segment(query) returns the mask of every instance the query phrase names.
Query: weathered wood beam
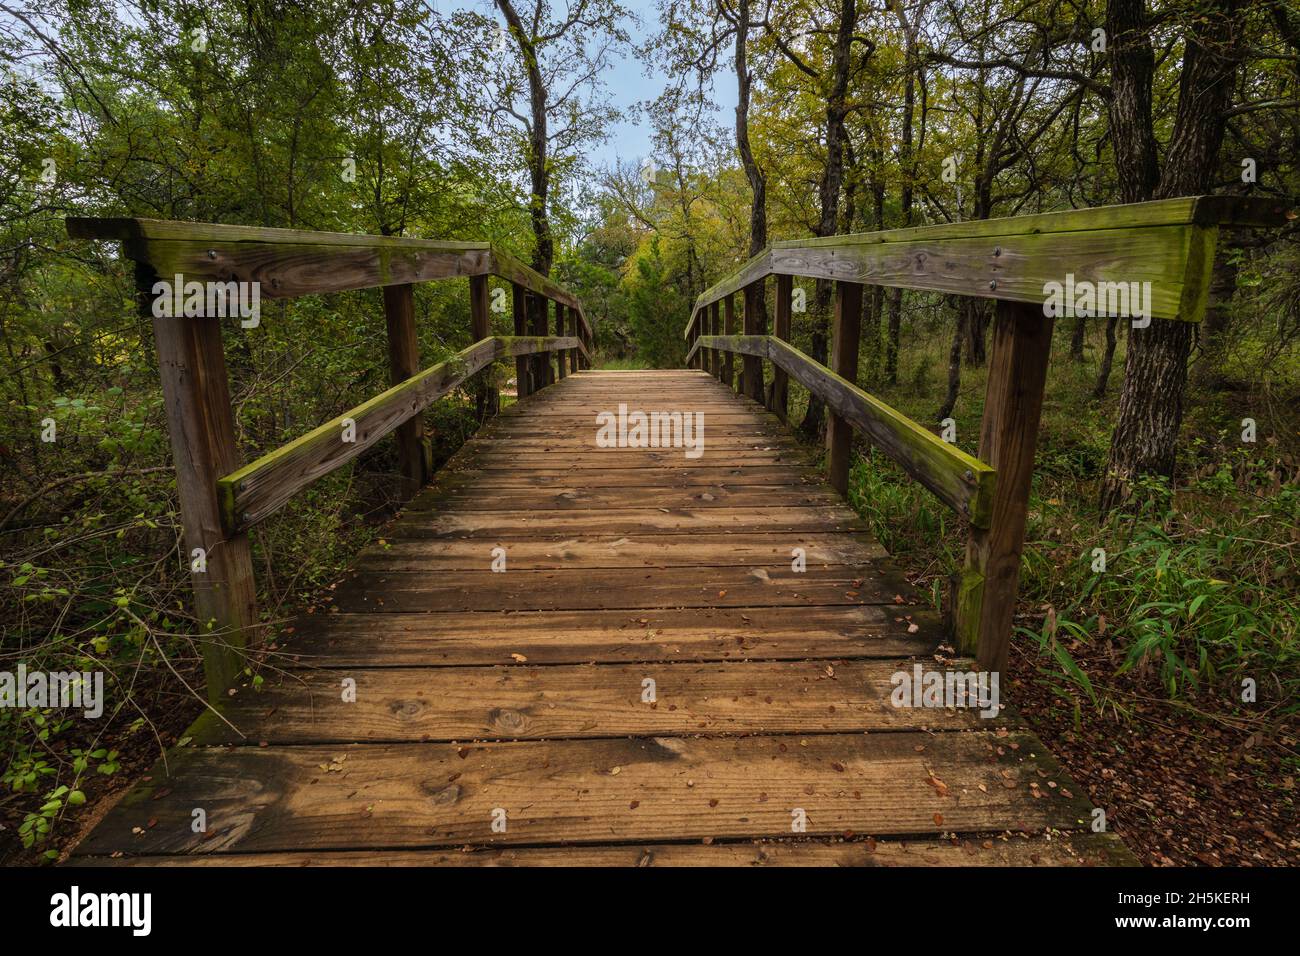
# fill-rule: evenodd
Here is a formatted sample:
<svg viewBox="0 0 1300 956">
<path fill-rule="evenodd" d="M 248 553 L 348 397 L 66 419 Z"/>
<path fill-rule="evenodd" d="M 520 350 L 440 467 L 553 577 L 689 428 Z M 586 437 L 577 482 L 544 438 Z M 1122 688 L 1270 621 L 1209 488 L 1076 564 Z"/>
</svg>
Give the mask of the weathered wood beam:
<svg viewBox="0 0 1300 956">
<path fill-rule="evenodd" d="M 722 299 L 724 315 L 724 324 L 723 329 L 726 336 L 734 336 L 738 331 L 735 310 L 734 294 L 729 294 Z M 724 352 L 722 372 L 722 382 L 732 389 L 735 383 L 733 358 L 730 350 Z"/>
<path fill-rule="evenodd" d="M 793 286 L 793 277 L 783 275 L 776 278 L 776 297 L 774 315 L 774 338 L 789 342 L 791 331 L 791 317 Z M 773 378 L 773 385 L 769 410 L 775 413 L 783 421 L 787 421 L 788 411 L 788 374 L 785 369 L 774 363 Z"/>
<path fill-rule="evenodd" d="M 499 358 L 544 353 L 579 347 L 579 340 L 567 337 L 491 337 L 416 375 L 266 455 L 209 483 L 217 489 L 221 525 L 228 534 L 240 532 L 274 512 L 298 491 L 361 454 L 381 438 Z"/>
<path fill-rule="evenodd" d="M 65 221 L 70 238 L 122 241 L 127 258 L 151 266 L 163 280 L 180 273 L 188 281 L 257 281 L 262 298 L 279 298 L 419 282 L 462 276 L 495 275 L 571 307 L 581 305 L 571 292 L 485 242 L 458 242 L 133 218 L 70 217 Z"/>
<path fill-rule="evenodd" d="M 832 328 L 831 369 L 840 378 L 856 386 L 863 294 L 863 288 L 859 283 L 838 281 L 836 285 Z M 827 450 L 828 480 L 832 487 L 842 495 L 847 496 L 848 476 L 851 453 L 852 423 L 828 404 L 830 414 L 826 434 Z"/>
<path fill-rule="evenodd" d="M 763 288 L 761 278 L 744 288 L 743 298 L 744 306 L 743 329 L 745 336 L 765 336 L 767 332 L 766 314 L 760 306 Z M 744 376 L 743 391 L 745 395 L 755 402 L 762 403 L 764 399 L 764 384 L 763 363 L 760 357 L 747 355 L 744 360 Z"/>
<path fill-rule="evenodd" d="M 489 299 L 489 277 L 484 275 L 470 277 L 471 340 L 476 342 L 491 336 L 492 332 Z M 496 414 L 499 409 L 499 394 L 488 376 L 484 376 L 477 385 L 475 395 L 477 420 L 481 422 L 488 416 Z M 418 370 L 417 366 L 410 374 Z"/>
<path fill-rule="evenodd" d="M 555 306 L 555 336 L 560 337 L 565 336 L 565 317 L 566 307 L 558 301 Z M 555 355 L 556 368 L 558 379 L 562 380 L 567 376 L 566 361 L 566 351 L 557 351 Z"/>
<path fill-rule="evenodd" d="M 255 640 L 258 616 L 249 537 L 223 526 L 217 477 L 238 467 L 239 463 L 219 319 L 211 316 L 180 320 L 152 315 L 152 288 L 157 276 L 147 265 L 136 265 L 137 300 L 142 315 L 152 320 L 158 357 L 164 405 L 176 474 L 184 542 L 183 558 L 190 567 L 196 615 L 202 635 L 201 644 L 208 698 L 214 704 L 223 699 L 243 668 L 243 649 Z"/>
<path fill-rule="evenodd" d="M 527 317 L 528 299 L 526 288 L 517 283 L 512 283 L 512 318 L 515 337 L 522 337 L 528 334 L 528 321 Z M 515 358 L 516 370 L 516 395 L 519 400 L 526 397 L 534 391 L 532 380 L 532 363 L 527 357 L 519 356 Z"/>
<path fill-rule="evenodd" d="M 1289 212 L 1281 201 L 1251 197 L 1203 196 L 986 220 L 976 220 L 871 233 L 778 242 L 698 297 L 687 325 L 686 335 L 705 306 L 768 274 L 816 277 L 1045 305 L 1047 282 L 1065 283 L 1071 273 L 1075 282 L 1125 284 L 1150 282 L 1151 317 L 1200 321 L 1207 293 L 1219 227 L 1276 227 L 1285 223 Z M 1111 284 L 1118 312 L 1119 288 Z M 1110 314 L 1103 302 L 1094 314 Z"/>
<path fill-rule="evenodd" d="M 965 564 L 957 583 L 954 607 L 955 636 L 962 651 L 975 651 L 980 669 L 1000 673 L 1006 667 L 1014 613 L 1036 445 L 1054 322 L 1032 306 L 999 302 L 992 327 L 986 398 L 979 445 L 980 457 L 998 472 L 991 502 L 989 521 L 972 529 Z"/>
<path fill-rule="evenodd" d="M 383 296 L 387 331 L 390 383 L 396 385 L 416 374 L 420 368 L 419 352 L 415 324 L 413 287 L 408 284 L 383 287 Z M 414 495 L 429 478 L 421 418 L 416 414 L 395 429 L 398 453 L 398 467 L 401 478 L 400 497 L 404 500 Z"/>
<path fill-rule="evenodd" d="M 830 409 L 866 436 L 910 475 L 976 527 L 986 527 L 989 522 L 995 478 L 994 468 L 944 441 L 927 429 L 781 340 L 768 336 L 766 343 L 771 360 L 802 385 L 819 396 Z"/>
</svg>

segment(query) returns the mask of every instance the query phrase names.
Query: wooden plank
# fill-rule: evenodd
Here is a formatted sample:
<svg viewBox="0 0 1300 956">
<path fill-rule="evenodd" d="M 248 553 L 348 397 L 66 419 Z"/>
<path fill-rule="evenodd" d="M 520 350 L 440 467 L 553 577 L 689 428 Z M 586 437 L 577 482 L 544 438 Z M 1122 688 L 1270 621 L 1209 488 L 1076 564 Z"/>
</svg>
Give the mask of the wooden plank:
<svg viewBox="0 0 1300 956">
<path fill-rule="evenodd" d="M 426 571 L 352 571 L 331 593 L 332 606 L 342 612 L 415 613 L 459 611 L 583 610 L 613 609 L 871 605 L 900 606 L 904 601 L 920 602 L 920 598 L 894 566 L 881 563 L 852 567 L 810 568 L 801 574 L 791 571 L 788 562 L 784 568 L 738 567 L 585 569 L 579 573 L 561 570 L 447 571 L 432 579 Z"/>
<path fill-rule="evenodd" d="M 413 287 L 409 284 L 386 286 L 382 289 L 387 329 L 390 382 L 395 387 L 418 373 L 421 367 L 415 325 Z M 398 453 L 398 467 L 401 478 L 400 493 L 402 499 L 412 497 L 427 480 L 432 470 L 426 454 L 422 422 L 420 415 L 415 415 L 396 427 L 395 431 Z M 475 341 L 487 336 L 474 335 Z"/>
<path fill-rule="evenodd" d="M 799 275 L 1044 304 L 1044 281 L 1065 281 L 1061 263 L 1072 263 L 1076 279 L 1094 281 L 1151 282 L 1155 317 L 1199 319 L 1198 301 L 1206 259 L 1211 260 L 1218 226 L 1276 227 L 1285 223 L 1288 210 L 1281 200 L 1252 197 L 1202 196 L 995 219 L 922 226 L 879 232 L 777 242 L 697 298 L 687 330 L 702 307 L 770 274 Z"/>
<path fill-rule="evenodd" d="M 499 357 L 534 353 L 573 347 L 574 340 L 565 338 L 517 339 L 506 337 L 493 337 L 479 342 L 448 359 L 412 377 L 274 451 L 217 480 L 222 519 L 228 529 L 244 529 L 266 517 L 304 487 L 347 462 Z"/>
<path fill-rule="evenodd" d="M 1195 226 L 1161 226 L 1071 233 L 1049 233 L 973 239 L 919 240 L 908 242 L 862 242 L 834 247 L 773 248 L 773 270 L 779 273 L 1033 304 L 1043 313 L 1047 283 L 1065 284 L 1069 273 L 1076 283 L 1124 283 L 1125 301 L 1130 283 L 1149 283 L 1151 315 L 1161 318 L 1179 318 L 1188 245 Z M 1110 314 L 1102 307 L 1096 314 Z"/>
<path fill-rule="evenodd" d="M 607 568 L 758 567 L 790 567 L 795 559 L 794 548 L 799 548 L 808 567 L 859 566 L 888 557 L 885 551 L 870 535 L 859 533 L 805 535 L 790 543 L 766 534 L 715 533 L 689 536 L 643 534 L 619 536 L 587 535 L 557 540 L 523 540 L 512 542 L 506 550 L 508 570 L 546 570 Z M 361 551 L 353 565 L 356 569 L 374 571 L 411 571 L 482 570 L 490 567 L 492 550 L 479 542 L 453 539 L 434 543 L 417 539 L 386 540 Z"/>
<path fill-rule="evenodd" d="M 512 257 L 482 242 L 448 242 L 388 236 L 376 236 L 131 218 L 70 217 L 65 221 L 70 238 L 120 240 L 132 260 L 149 265 L 163 278 L 182 273 L 188 281 L 257 281 L 263 297 L 274 298 L 419 282 L 458 276 L 495 275 L 575 308 L 579 301 L 567 290 Z"/>
<path fill-rule="evenodd" d="M 579 318 L 585 332 L 589 337 L 592 331 L 580 306 L 579 300 L 566 288 L 505 253 L 493 248 L 491 272 L 504 280 L 522 285 L 532 292 L 552 301 L 577 308 L 579 312 Z"/>
<path fill-rule="evenodd" d="M 78 848 L 79 854 L 268 851 L 485 844 L 524 844 L 767 838 L 790 836 L 796 810 L 805 811 L 807 835 L 921 835 L 1087 829 L 1092 808 L 1034 737 L 1013 732 L 1004 738 L 977 732 L 930 735 L 903 733 L 690 739 L 675 737 L 478 744 L 411 744 L 177 749 L 126 796 Z M 207 833 L 193 832 L 193 808 L 206 808 Z M 506 810 L 507 832 L 492 832 L 496 809 Z"/>
<path fill-rule="evenodd" d="M 993 708 L 991 717 L 972 707 L 928 709 L 920 722 L 913 710 L 892 704 L 898 674 L 912 678 L 912 665 L 902 661 L 805 662 L 583 664 L 550 666 L 440 667 L 297 671 L 269 679 L 256 694 L 240 694 L 222 708 L 221 719 L 209 712 L 186 732 L 196 745 L 236 744 L 283 745 L 493 740 L 588 739 L 631 736 L 724 735 L 776 733 L 858 733 L 914 730 L 920 725 L 932 732 L 959 729 L 991 730 L 1009 723 Z M 354 681 L 355 696 L 345 700 L 339 688 L 346 677 Z M 973 661 L 950 664 L 953 673 L 971 673 Z M 644 701 L 647 679 L 654 682 L 653 702 Z"/>
<path fill-rule="evenodd" d="M 303 614 L 296 621 L 292 633 L 280 637 L 283 654 L 275 659 L 282 666 L 355 668 L 454 665 L 515 664 L 514 654 L 524 655 L 530 664 L 656 661 L 691 661 L 888 659 L 929 654 L 948 637 L 937 615 L 919 606 L 837 606 L 698 609 L 639 609 L 635 611 L 601 611 L 393 614 L 355 613 Z"/>
<path fill-rule="evenodd" d="M 787 867 L 1136 866 L 1140 863 L 1115 835 L 1071 832 L 1050 836 L 1005 835 L 957 840 L 907 839 L 843 839 L 725 842 L 705 844 L 647 844 L 455 849 L 352 851 L 289 851 L 274 853 L 231 853 L 121 857 L 73 857 L 64 865 L 116 867 L 246 866 L 251 867 L 431 867 L 731 867 L 783 866 Z"/>
<path fill-rule="evenodd" d="M 768 343 L 772 360 L 808 389 L 818 394 L 829 407 L 869 438 L 909 474 L 976 527 L 988 527 L 997 473 L 993 467 L 961 451 L 889 406 L 779 340 L 769 338 Z"/>
<path fill-rule="evenodd" d="M 457 464 L 450 470 L 440 470 L 435 487 L 447 487 L 452 483 L 474 483 L 485 489 L 562 487 L 581 478 L 581 488 L 687 488 L 734 482 L 755 485 L 761 484 L 802 486 L 820 481 L 809 468 L 788 464 L 753 464 L 746 466 L 713 465 L 697 468 L 686 468 L 666 464 L 656 469 L 610 467 L 578 470 L 562 466 L 529 466 L 510 470 L 481 471 Z"/>
<path fill-rule="evenodd" d="M 836 285 L 832 329 L 831 369 L 838 378 L 856 387 L 863 287 L 858 283 L 838 281 Z M 835 406 L 828 404 L 827 445 L 828 479 L 831 486 L 842 495 L 847 496 L 848 475 L 851 453 L 852 423 L 837 411 Z"/>
<path fill-rule="evenodd" d="M 255 639 L 259 619 L 248 535 L 230 531 L 223 525 L 217 484 L 218 476 L 237 467 L 239 462 L 219 320 L 215 317 L 171 318 L 152 316 L 152 288 L 157 276 L 145 265 L 136 266 L 137 303 L 142 315 L 151 317 L 178 492 L 184 541 L 183 559 L 190 565 L 196 618 L 202 631 L 209 631 L 201 643 L 208 698 L 219 701 L 243 667 L 243 649 Z"/>
<path fill-rule="evenodd" d="M 806 465 L 810 459 L 808 453 L 800 448 L 769 447 L 765 450 L 744 448 L 734 449 L 718 449 L 707 444 L 701 458 L 689 459 L 684 457 L 679 449 L 622 450 L 615 456 L 598 449 L 567 458 L 568 470 L 578 482 L 586 470 L 630 469 L 639 468 L 653 469 L 656 474 L 664 466 L 710 469 L 728 464 L 738 467 L 767 466 L 783 463 Z M 500 445 L 484 449 L 472 448 L 463 462 L 486 471 L 517 471 L 552 465 L 557 461 L 559 449 L 554 452 L 540 451 L 520 452 L 513 456 Z"/>
<path fill-rule="evenodd" d="M 497 512 L 438 513 L 418 521 L 403 521 L 392 529 L 391 537 L 474 537 L 487 538 L 569 536 L 585 530 L 613 534 L 656 531 L 666 533 L 690 534 L 711 531 L 790 533 L 866 530 L 866 526 L 842 505 L 766 508 L 725 508 L 662 510 L 652 508 L 554 512 L 536 516 Z"/>
<path fill-rule="evenodd" d="M 731 275 L 712 286 L 698 297 L 684 334 L 689 338 L 691 329 L 701 308 L 708 303 L 721 300 L 725 300 L 752 282 L 770 274 L 769 250 L 766 249 L 749 260 Z"/>
<path fill-rule="evenodd" d="M 980 453 L 998 472 L 988 528 L 972 528 L 958 597 L 966 599 L 955 607 L 956 638 L 965 648 L 975 643 L 981 669 L 993 672 L 1005 671 L 1010 642 L 1038 430 L 1054 323 L 1032 307 L 999 303 L 994 320 L 984 416 L 981 428 Z"/>
<path fill-rule="evenodd" d="M 737 485 L 732 487 L 708 486 L 684 490 L 660 489 L 648 493 L 645 487 L 607 489 L 565 488 L 538 492 L 515 489 L 498 490 L 494 493 L 472 488 L 457 493 L 423 497 L 410 503 L 407 513 L 413 516 L 438 511 L 478 512 L 485 511 L 541 512 L 597 509 L 601 508 L 626 509 L 646 506 L 648 497 L 652 498 L 654 508 L 689 508 L 752 507 L 783 505 L 835 504 L 838 499 L 824 487 L 808 486 L 801 489 L 788 489 L 764 485 L 751 487 Z"/>
</svg>

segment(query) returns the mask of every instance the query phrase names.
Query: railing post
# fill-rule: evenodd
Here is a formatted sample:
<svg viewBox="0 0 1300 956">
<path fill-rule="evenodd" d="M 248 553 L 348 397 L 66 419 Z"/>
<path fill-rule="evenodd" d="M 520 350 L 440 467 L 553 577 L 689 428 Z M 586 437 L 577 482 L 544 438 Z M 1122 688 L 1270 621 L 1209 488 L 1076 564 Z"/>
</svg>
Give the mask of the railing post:
<svg viewBox="0 0 1300 956">
<path fill-rule="evenodd" d="M 478 342 L 492 335 L 489 305 L 489 292 L 488 277 L 484 275 L 470 277 L 471 331 L 472 342 Z M 487 369 L 476 390 L 477 417 L 480 422 L 487 416 L 496 414 L 499 409 L 499 395 L 489 380 L 495 364 Z"/>
<path fill-rule="evenodd" d="M 398 384 L 420 371 L 419 352 L 415 326 L 413 288 L 411 284 L 383 286 L 383 295 L 387 332 L 390 378 L 390 384 Z M 426 482 L 429 471 L 423 438 L 422 416 L 416 415 L 395 430 L 398 453 L 398 465 L 400 476 L 400 496 L 404 500 L 414 495 Z"/>
<path fill-rule="evenodd" d="M 966 560 L 955 594 L 954 623 L 958 645 L 962 653 L 976 653 L 980 670 L 1001 673 L 1007 665 L 1035 452 L 1054 322 L 1038 305 L 997 301 L 992 333 L 992 346 L 978 456 L 997 471 L 988 530 L 971 528 Z"/>
<path fill-rule="evenodd" d="M 744 287 L 744 335 L 765 335 L 767 322 L 765 311 L 760 306 L 763 290 L 763 280 L 760 279 Z M 748 397 L 760 404 L 764 402 L 764 378 L 763 361 L 760 356 L 746 354 L 743 358 L 744 375 L 743 390 Z"/>
<path fill-rule="evenodd" d="M 232 409 L 218 317 L 154 317 L 152 288 L 157 278 L 151 267 L 141 264 L 136 267 L 137 299 L 143 316 L 151 318 L 159 360 L 161 384 L 176 475 L 184 542 L 183 558 L 190 567 L 208 697 L 215 705 L 235 682 L 243 666 L 243 650 L 256 636 L 258 617 L 250 544 L 246 533 L 228 534 L 222 526 L 216 480 L 238 469 L 240 462 L 234 432 Z"/>
<path fill-rule="evenodd" d="M 723 334 L 721 312 L 721 304 L 716 301 L 709 305 L 710 323 L 710 335 L 719 336 Z M 720 380 L 722 376 L 722 369 L 723 351 L 714 348 L 711 352 L 711 360 L 710 371 L 713 376 Z"/>
<path fill-rule="evenodd" d="M 512 311 L 514 336 L 527 336 L 527 291 L 521 284 L 512 282 Z M 516 356 L 516 390 L 517 400 L 527 397 L 532 391 L 531 363 L 528 356 Z"/>
<path fill-rule="evenodd" d="M 851 382 L 856 383 L 858 364 L 863 286 L 857 283 L 838 281 L 836 285 L 832 338 L 832 371 Z M 829 483 L 842 495 L 847 495 L 848 476 L 852 434 L 852 425 L 829 409 L 827 437 Z"/>
<path fill-rule="evenodd" d="M 578 330 L 583 325 L 578 317 L 576 307 L 568 311 L 568 335 L 577 338 L 582 335 Z M 580 371 L 582 367 L 582 351 L 575 349 L 569 349 L 569 369 L 574 372 Z"/>
<path fill-rule="evenodd" d="M 531 335 L 539 337 L 548 336 L 548 299 L 540 294 L 535 294 L 529 298 L 533 300 L 532 323 Z M 536 391 L 543 388 L 551 383 L 551 368 L 548 353 L 541 352 L 532 354 L 533 379 L 532 390 Z"/>
<path fill-rule="evenodd" d="M 555 305 L 555 336 L 560 337 L 564 336 L 564 332 L 566 308 L 563 304 L 557 301 Z M 563 349 L 554 353 L 558 379 L 562 380 L 567 376 L 566 361 L 566 353 Z"/>
<path fill-rule="evenodd" d="M 790 341 L 790 335 L 793 282 L 793 277 L 789 275 L 776 275 L 776 296 L 774 320 L 774 337 L 783 341 Z M 769 410 L 778 415 L 783 422 L 788 418 L 788 375 L 786 371 L 773 363 L 773 385 Z"/>
<path fill-rule="evenodd" d="M 734 295 L 729 293 L 723 300 L 724 310 L 724 334 L 730 336 L 736 333 L 736 323 Z M 722 372 L 722 381 L 729 387 L 734 387 L 734 365 L 733 354 L 730 350 L 723 353 Z"/>
</svg>

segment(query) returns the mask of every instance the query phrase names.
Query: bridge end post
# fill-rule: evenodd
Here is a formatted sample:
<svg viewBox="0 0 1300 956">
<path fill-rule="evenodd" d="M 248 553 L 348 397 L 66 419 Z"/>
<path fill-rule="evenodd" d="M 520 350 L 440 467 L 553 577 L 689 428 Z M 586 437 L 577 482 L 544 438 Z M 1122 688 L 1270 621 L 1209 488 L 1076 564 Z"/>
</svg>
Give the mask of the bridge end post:
<svg viewBox="0 0 1300 956">
<path fill-rule="evenodd" d="M 858 283 L 837 281 L 833 318 L 832 341 L 832 372 L 854 384 L 857 377 L 863 291 L 863 286 Z M 828 408 L 827 446 L 829 481 L 833 488 L 842 495 L 847 495 L 848 476 L 853 428 L 849 421 Z"/>
<path fill-rule="evenodd" d="M 1000 300 L 996 304 L 986 395 L 979 446 L 979 458 L 995 469 L 996 477 L 988 529 L 971 528 L 965 563 L 954 598 L 954 624 L 960 651 L 976 654 L 980 670 L 999 673 L 1006 669 L 1017 593 L 1030 489 L 1054 323 L 1039 305 Z"/>
<path fill-rule="evenodd" d="M 137 299 L 143 316 L 152 320 L 169 435 L 176 475 L 184 544 L 183 560 L 189 564 L 209 702 L 222 701 L 244 667 L 244 649 L 255 639 L 259 621 L 250 545 L 247 532 L 229 533 L 222 522 L 217 480 L 240 467 L 219 318 L 213 317 L 154 317 L 152 288 L 158 277 L 149 265 L 136 264 Z"/>
</svg>

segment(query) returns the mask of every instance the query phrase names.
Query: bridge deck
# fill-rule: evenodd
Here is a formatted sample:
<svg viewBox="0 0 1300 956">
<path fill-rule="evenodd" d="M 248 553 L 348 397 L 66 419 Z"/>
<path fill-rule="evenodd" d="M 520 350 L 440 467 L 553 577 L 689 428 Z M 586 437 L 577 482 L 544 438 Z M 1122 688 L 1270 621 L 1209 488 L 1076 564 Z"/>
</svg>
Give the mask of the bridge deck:
<svg viewBox="0 0 1300 956">
<path fill-rule="evenodd" d="M 330 609 L 298 620 L 262 690 L 240 689 L 224 710 L 235 731 L 210 715 L 109 813 L 78 849 L 79 862 L 365 864 L 1048 864 L 1130 862 L 1116 838 L 1091 833 L 1087 796 L 1013 716 L 987 721 L 966 710 L 892 707 L 890 675 L 943 655 L 943 625 L 851 511 L 829 490 L 776 420 L 699 371 L 581 372 L 505 411 L 466 446 L 337 587 Z M 704 454 L 689 459 L 682 450 L 596 448 L 595 416 L 622 403 L 633 409 L 703 412 Z M 806 550 L 807 572 L 792 570 L 794 548 Z M 490 570 L 497 547 L 504 549 L 506 571 Z M 342 699 L 348 678 L 355 681 L 355 703 Z M 206 832 L 195 832 L 196 809 L 206 815 Z M 642 701 L 647 679 L 654 681 L 654 701 Z M 802 810 L 807 832 L 792 832 Z"/>
</svg>

